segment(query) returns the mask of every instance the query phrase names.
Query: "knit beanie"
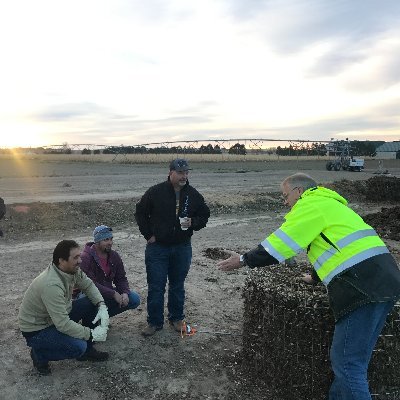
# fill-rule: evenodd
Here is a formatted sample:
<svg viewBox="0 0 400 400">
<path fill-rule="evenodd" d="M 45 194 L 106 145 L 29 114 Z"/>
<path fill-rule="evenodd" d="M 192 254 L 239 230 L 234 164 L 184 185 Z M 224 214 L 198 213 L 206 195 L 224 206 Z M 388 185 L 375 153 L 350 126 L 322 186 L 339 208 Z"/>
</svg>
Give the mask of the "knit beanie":
<svg viewBox="0 0 400 400">
<path fill-rule="evenodd" d="M 105 225 L 101 225 L 99 226 L 98 226 L 94 229 L 93 234 L 94 241 L 95 243 L 99 242 L 108 238 L 113 238 L 112 230 L 113 229 Z"/>
</svg>

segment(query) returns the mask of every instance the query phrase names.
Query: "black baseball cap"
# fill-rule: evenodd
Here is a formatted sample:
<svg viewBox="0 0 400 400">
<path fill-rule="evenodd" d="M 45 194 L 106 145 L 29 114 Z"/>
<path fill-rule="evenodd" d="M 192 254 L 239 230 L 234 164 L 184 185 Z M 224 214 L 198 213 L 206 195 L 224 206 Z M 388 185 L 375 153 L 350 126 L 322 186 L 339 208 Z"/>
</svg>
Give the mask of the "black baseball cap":
<svg viewBox="0 0 400 400">
<path fill-rule="evenodd" d="M 174 160 L 170 163 L 170 171 L 174 170 L 179 172 L 191 170 L 191 168 L 189 168 L 189 164 L 188 163 L 185 159 L 179 158 Z"/>
</svg>

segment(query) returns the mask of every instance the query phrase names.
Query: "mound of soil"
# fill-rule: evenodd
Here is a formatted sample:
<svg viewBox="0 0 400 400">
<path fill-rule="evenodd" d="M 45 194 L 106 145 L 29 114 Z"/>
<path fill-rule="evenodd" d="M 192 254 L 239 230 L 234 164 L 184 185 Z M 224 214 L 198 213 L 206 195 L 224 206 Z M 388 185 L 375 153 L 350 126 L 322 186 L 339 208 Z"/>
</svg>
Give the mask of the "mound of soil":
<svg viewBox="0 0 400 400">
<path fill-rule="evenodd" d="M 366 181 L 353 181 L 345 179 L 341 179 L 343 180 L 333 182 L 333 183 L 323 185 L 326 187 L 337 192 L 347 200 L 351 202 L 360 202 L 365 201 L 366 185 Z"/>
<path fill-rule="evenodd" d="M 203 252 L 203 253 L 206 257 L 211 259 L 214 260 L 222 260 L 228 258 L 229 258 L 230 254 L 226 251 L 224 249 L 218 248 L 206 248 Z"/>
<path fill-rule="evenodd" d="M 364 201 L 377 202 L 389 201 L 387 202 L 396 202 L 400 200 L 400 179 L 395 177 L 383 176 L 374 176 L 365 181 L 353 181 L 345 179 L 325 185 L 327 187 L 337 192 L 351 202 L 360 202 Z"/>
<path fill-rule="evenodd" d="M 52 203 L 36 202 L 25 204 L 14 204 L 7 206 L 6 216 L 1 222 L 1 228 L 9 238 L 39 234 L 61 232 L 68 230 L 76 230 L 84 228 L 91 228 L 96 225 L 105 224 L 109 226 L 121 226 L 136 224 L 134 214 L 138 198 L 128 199 L 93 201 L 75 201 Z M 284 209 L 278 193 L 268 194 L 254 193 L 243 196 L 239 195 L 234 198 L 230 196 L 223 197 L 216 196 L 208 200 L 212 216 L 224 215 L 233 213 L 238 214 L 248 213 L 253 214 Z"/>
<path fill-rule="evenodd" d="M 365 181 L 359 181 L 341 180 L 325 186 L 336 191 L 351 202 L 362 203 L 369 202 L 391 204 L 398 203 L 400 199 L 400 179 L 395 177 L 385 176 L 374 176 Z M 380 212 L 370 214 L 363 216 L 363 219 L 376 230 L 381 237 L 398 241 L 400 240 L 400 206 L 383 207 Z"/>
<path fill-rule="evenodd" d="M 400 206 L 395 206 L 397 207 L 387 208 L 383 207 L 380 212 L 366 215 L 363 219 L 376 230 L 381 237 L 398 241 L 400 241 Z"/>
<path fill-rule="evenodd" d="M 110 226 L 123 225 L 134 220 L 134 202 L 127 200 L 116 200 L 112 201 L 94 201 L 51 203 L 47 203 L 37 202 L 24 205 L 17 204 L 7 207 L 6 219 L 2 222 L 2 226 L 8 237 L 19 236 L 17 237 L 47 232 L 52 233 L 67 230 L 73 230 L 91 227 L 101 224 L 106 224 Z"/>
<path fill-rule="evenodd" d="M 211 215 L 216 216 L 226 214 L 249 213 L 253 214 L 271 211 L 279 211 L 285 208 L 285 207 L 280 197 L 280 193 L 239 193 L 235 195 L 223 196 L 218 195 L 214 196 L 212 200 L 208 202 L 209 208 L 210 206 Z"/>
<path fill-rule="evenodd" d="M 400 179 L 395 177 L 381 176 L 376 176 L 371 178 L 366 181 L 366 199 L 370 201 L 400 201 Z"/>
</svg>

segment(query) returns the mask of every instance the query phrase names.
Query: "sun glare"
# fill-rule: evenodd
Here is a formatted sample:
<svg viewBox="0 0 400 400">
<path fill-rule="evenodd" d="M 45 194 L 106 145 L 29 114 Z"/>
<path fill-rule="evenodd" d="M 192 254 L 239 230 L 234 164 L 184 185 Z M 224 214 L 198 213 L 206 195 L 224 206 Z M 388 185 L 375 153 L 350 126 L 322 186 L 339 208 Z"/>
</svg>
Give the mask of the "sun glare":
<svg viewBox="0 0 400 400">
<path fill-rule="evenodd" d="M 9 129 L 6 128 L 2 129 L 3 133 L 0 142 L 0 147 L 12 148 L 21 147 L 37 147 L 45 145 L 44 141 L 40 134 L 32 132 L 31 130 L 27 130 L 21 131 L 23 130 Z"/>
</svg>

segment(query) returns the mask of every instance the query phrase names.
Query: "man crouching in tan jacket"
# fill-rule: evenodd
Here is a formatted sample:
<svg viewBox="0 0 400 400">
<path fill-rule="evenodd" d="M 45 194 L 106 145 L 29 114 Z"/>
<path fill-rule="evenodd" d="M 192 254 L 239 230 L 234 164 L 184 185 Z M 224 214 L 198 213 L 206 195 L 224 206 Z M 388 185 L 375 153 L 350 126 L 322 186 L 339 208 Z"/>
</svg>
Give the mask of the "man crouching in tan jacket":
<svg viewBox="0 0 400 400">
<path fill-rule="evenodd" d="M 75 358 L 80 361 L 104 361 L 108 359 L 108 353 L 97 351 L 93 346 L 93 341 L 105 341 L 107 336 L 109 318 L 107 308 L 99 291 L 94 284 L 79 267 L 81 260 L 80 255 L 81 251 L 79 246 L 74 240 L 63 240 L 57 244 L 53 252 L 53 261 L 42 273 L 33 280 L 25 293 L 19 312 L 19 327 L 28 345 L 31 349 L 30 353 L 34 368 L 42 375 L 47 375 L 51 373 L 49 362 L 59 360 Z M 72 301 L 72 294 L 74 286 L 78 288 L 89 298 L 91 302 Z M 92 321 L 88 325 L 77 323 L 81 321 Z"/>
</svg>

